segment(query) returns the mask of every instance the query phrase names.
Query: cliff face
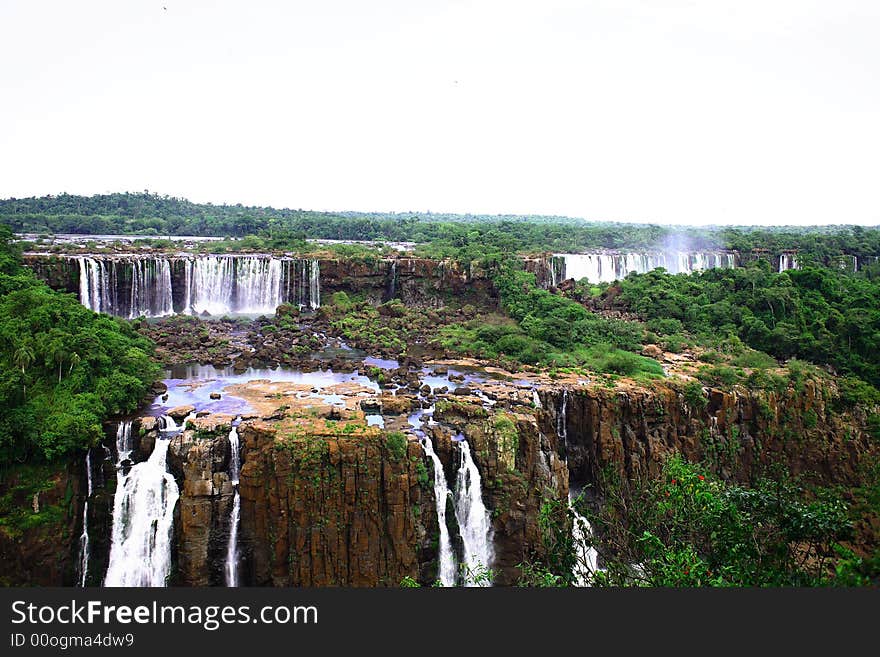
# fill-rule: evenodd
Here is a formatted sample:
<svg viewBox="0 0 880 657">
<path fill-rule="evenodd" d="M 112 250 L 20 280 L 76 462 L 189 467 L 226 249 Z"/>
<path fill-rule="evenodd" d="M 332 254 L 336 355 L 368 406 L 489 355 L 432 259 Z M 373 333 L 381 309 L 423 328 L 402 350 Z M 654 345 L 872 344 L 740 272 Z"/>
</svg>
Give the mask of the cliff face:
<svg viewBox="0 0 880 657">
<path fill-rule="evenodd" d="M 79 294 L 79 266 L 75 260 L 53 255 L 42 255 L 24 254 L 23 263 L 35 273 L 38 278 L 42 280 L 54 290 Z"/>
<path fill-rule="evenodd" d="M 209 419 L 196 419 L 196 429 L 184 431 L 172 438 L 168 453 L 168 468 L 178 482 L 180 495 L 175 515 L 175 529 L 177 552 L 177 583 L 192 586 L 223 585 L 225 556 L 230 526 L 229 522 L 234 490 L 228 474 L 231 451 L 228 435 L 230 431 L 232 418 L 228 416 L 213 416 Z"/>
<path fill-rule="evenodd" d="M 683 392 L 667 384 L 645 387 L 606 388 L 596 387 L 541 391 L 540 396 L 545 409 L 545 430 L 552 430 L 564 421 L 567 438 L 560 446 L 561 454 L 567 458 L 571 479 L 580 483 L 596 482 L 602 469 L 610 466 L 626 477 L 652 476 L 658 474 L 665 458 L 676 451 L 690 460 L 706 459 L 722 477 L 746 481 L 760 474 L 771 463 L 783 462 L 793 474 L 808 473 L 813 480 L 845 484 L 859 481 L 862 458 L 876 448 L 865 429 L 864 416 L 837 413 L 831 409 L 832 390 L 808 378 L 799 388 L 791 387 L 782 392 L 757 390 L 731 392 L 705 388 L 703 400 L 686 401 Z M 564 394 L 566 414 L 560 419 Z"/>
<path fill-rule="evenodd" d="M 266 426 L 245 426 L 241 432 L 244 462 L 241 473 L 241 545 L 249 563 L 248 579 L 255 585 L 296 586 L 397 586 L 407 575 L 429 585 L 434 580 L 438 532 L 432 491 L 423 472 L 424 456 L 418 443 L 411 441 L 391 446 L 385 433 L 355 437 L 333 436 L 290 436 L 279 438 L 275 430 Z"/>
<path fill-rule="evenodd" d="M 52 466 L 14 469 L 7 472 L 0 487 L 3 521 L 0 527 L 0 586 L 58 586 L 74 584 L 77 576 L 76 566 L 82 511 L 81 501 L 83 496 L 79 486 L 79 478 L 72 463 L 70 468 L 63 466 Z"/>
</svg>

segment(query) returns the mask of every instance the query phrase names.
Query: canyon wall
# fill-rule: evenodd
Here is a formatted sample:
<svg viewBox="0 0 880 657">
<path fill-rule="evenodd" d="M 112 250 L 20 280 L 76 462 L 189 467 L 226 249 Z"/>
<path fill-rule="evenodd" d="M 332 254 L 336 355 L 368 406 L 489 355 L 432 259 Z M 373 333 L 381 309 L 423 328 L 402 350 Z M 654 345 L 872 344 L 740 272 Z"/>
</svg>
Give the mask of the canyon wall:
<svg viewBox="0 0 880 657">
<path fill-rule="evenodd" d="M 658 475 L 664 459 L 675 452 L 690 460 L 705 459 L 723 478 L 747 481 L 761 474 L 772 463 L 784 463 L 791 474 L 806 474 L 815 482 L 857 484 L 864 456 L 878 449 L 865 427 L 865 415 L 857 409 L 843 414 L 832 408 L 835 397 L 833 386 L 810 378 L 781 391 L 736 389 L 728 391 L 704 387 L 702 399 L 686 399 L 682 388 L 666 383 L 651 386 L 575 387 L 568 389 L 565 402 L 566 414 L 560 419 L 564 392 L 558 388 L 540 390 L 546 431 L 564 424 L 567 441 L 559 447 L 567 461 L 572 482 L 596 483 L 603 468 L 611 467 L 627 478 Z"/>
<path fill-rule="evenodd" d="M 832 382 L 806 378 L 783 390 L 697 389 L 666 381 L 647 386 L 619 382 L 616 386 L 547 385 L 538 390 L 539 406 L 517 402 L 487 409 L 470 397 L 438 401 L 430 435 L 449 482 L 455 481 L 455 433 L 467 440 L 482 480 L 482 492 L 494 535 L 494 583 L 515 585 L 520 574 L 517 564 L 542 557 L 540 510 L 546 498 L 565 499 L 570 485 L 596 484 L 604 467 L 629 477 L 657 475 L 667 455 L 678 452 L 690 460 L 703 459 L 724 478 L 748 482 L 776 462 L 814 482 L 855 485 L 861 482 L 860 466 L 877 450 L 861 411 L 841 409 Z M 329 428 L 296 434 L 268 420 L 251 418 L 239 425 L 242 465 L 240 478 L 241 514 L 239 541 L 242 585 L 307 586 L 397 586 L 407 577 L 429 587 L 437 578 L 438 528 L 431 462 L 413 435 L 395 447 L 387 432 L 374 427 L 355 437 Z M 233 490 L 229 477 L 231 416 L 213 415 L 195 419 L 195 427 L 171 438 L 167 466 L 179 483 L 180 497 L 176 510 L 172 585 L 221 585 Z M 35 503 L 42 512 L 53 509 L 46 521 L 15 532 L 8 524 L 0 528 L 0 581 L 9 585 L 71 585 L 77 582 L 78 545 L 85 489 L 83 458 L 48 474 L 37 495 L 13 476 L 0 484 L 7 514 L 30 514 Z M 100 584 L 106 565 L 112 519 L 114 460 L 111 455 L 92 470 L 97 483 L 89 502 L 89 528 L 92 537 L 89 584 Z M 156 422 L 146 418 L 137 432 L 136 461 L 145 458 L 158 436 Z"/>
</svg>

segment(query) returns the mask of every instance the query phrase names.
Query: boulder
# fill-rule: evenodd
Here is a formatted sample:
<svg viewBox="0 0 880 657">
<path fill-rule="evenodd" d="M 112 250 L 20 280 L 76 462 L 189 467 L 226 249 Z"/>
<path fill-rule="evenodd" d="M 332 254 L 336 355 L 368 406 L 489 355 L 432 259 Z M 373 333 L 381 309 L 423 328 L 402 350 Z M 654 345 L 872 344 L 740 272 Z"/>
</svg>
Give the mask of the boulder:
<svg viewBox="0 0 880 657">
<path fill-rule="evenodd" d="M 382 413 L 388 415 L 400 415 L 408 413 L 419 405 L 413 397 L 405 396 L 383 395 L 381 398 L 381 405 Z"/>
<path fill-rule="evenodd" d="M 182 420 L 189 415 L 195 411 L 195 406 L 191 405 L 183 405 L 181 406 L 175 407 L 166 412 L 166 415 L 170 416 L 176 421 Z"/>
</svg>

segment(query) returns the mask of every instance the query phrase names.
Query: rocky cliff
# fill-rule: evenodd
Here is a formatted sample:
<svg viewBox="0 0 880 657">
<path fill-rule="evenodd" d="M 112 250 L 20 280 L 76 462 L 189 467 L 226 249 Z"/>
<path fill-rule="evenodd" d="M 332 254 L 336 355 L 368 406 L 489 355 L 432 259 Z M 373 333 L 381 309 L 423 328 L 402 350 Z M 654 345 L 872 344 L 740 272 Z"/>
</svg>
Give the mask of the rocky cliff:
<svg viewBox="0 0 880 657">
<path fill-rule="evenodd" d="M 643 386 L 546 388 L 541 390 L 545 431 L 561 430 L 567 439 L 560 444 L 560 453 L 566 459 L 573 482 L 596 483 L 603 468 L 610 467 L 627 477 L 656 476 L 666 456 L 676 452 L 691 460 L 706 459 L 723 478 L 747 481 L 761 474 L 771 463 L 784 463 L 792 474 L 803 474 L 816 481 L 852 484 L 859 481 L 861 464 L 877 447 L 865 427 L 865 414 L 857 410 L 840 412 L 832 408 L 837 394 L 832 384 L 808 378 L 783 390 L 753 390 L 738 388 L 728 391 L 704 387 L 700 397 L 687 397 L 682 386 L 671 383 Z"/>
</svg>

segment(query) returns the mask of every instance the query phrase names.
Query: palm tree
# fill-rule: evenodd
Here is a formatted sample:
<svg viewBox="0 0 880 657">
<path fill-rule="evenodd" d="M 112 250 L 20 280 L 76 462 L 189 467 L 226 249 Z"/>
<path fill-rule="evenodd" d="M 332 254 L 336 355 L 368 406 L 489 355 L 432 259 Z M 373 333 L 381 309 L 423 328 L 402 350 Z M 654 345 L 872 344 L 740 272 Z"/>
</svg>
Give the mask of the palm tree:
<svg viewBox="0 0 880 657">
<path fill-rule="evenodd" d="M 21 369 L 23 380 L 23 396 L 26 396 L 26 369 L 35 359 L 35 355 L 31 347 L 26 343 L 19 346 L 13 354 L 13 358 L 16 365 Z"/>
<path fill-rule="evenodd" d="M 78 353 L 74 352 L 70 355 L 69 360 L 70 364 L 68 372 L 68 375 L 70 375 L 73 369 L 81 362 L 81 358 Z"/>
</svg>

